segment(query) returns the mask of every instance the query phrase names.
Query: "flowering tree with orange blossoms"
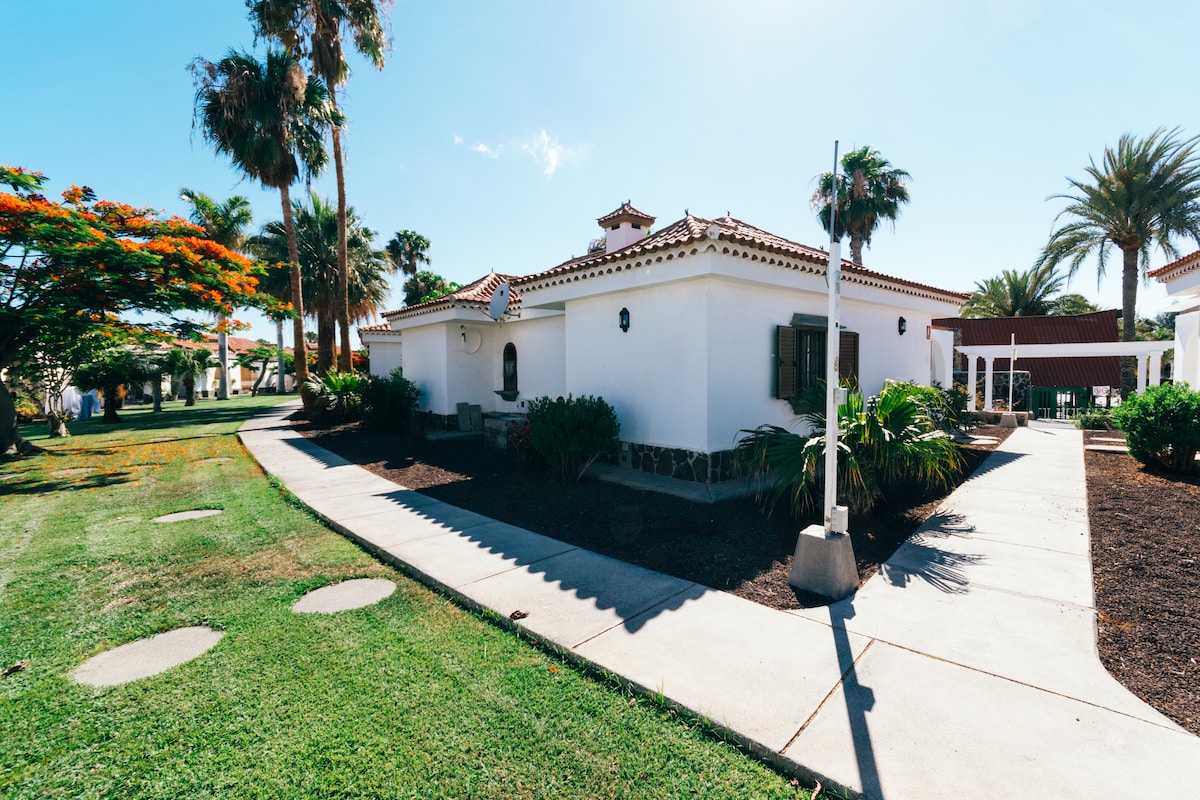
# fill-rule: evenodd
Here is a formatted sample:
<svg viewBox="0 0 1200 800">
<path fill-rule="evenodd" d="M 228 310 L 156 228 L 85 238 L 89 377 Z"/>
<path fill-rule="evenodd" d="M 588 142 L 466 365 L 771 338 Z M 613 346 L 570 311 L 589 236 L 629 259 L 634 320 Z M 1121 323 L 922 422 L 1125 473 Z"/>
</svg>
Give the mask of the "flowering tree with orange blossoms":
<svg viewBox="0 0 1200 800">
<path fill-rule="evenodd" d="M 181 310 L 230 315 L 235 307 L 256 307 L 279 314 L 280 302 L 255 290 L 263 268 L 258 263 L 207 239 L 203 229 L 180 217 L 163 217 L 152 210 L 96 198 L 90 188 L 74 186 L 62 193 L 62 202 L 52 201 L 41 193 L 47 179 L 42 174 L 19 168 L 0 166 L 0 371 L 9 366 L 28 348 L 86 333 L 114 336 L 153 327 L 164 329 L 183 322 L 169 316 Z M 30 448 L 18 435 L 15 411 L 7 387 L 0 380 L 0 454 L 9 455 Z M 132 310 L 163 314 L 167 318 L 153 326 L 122 321 L 119 315 Z"/>
</svg>

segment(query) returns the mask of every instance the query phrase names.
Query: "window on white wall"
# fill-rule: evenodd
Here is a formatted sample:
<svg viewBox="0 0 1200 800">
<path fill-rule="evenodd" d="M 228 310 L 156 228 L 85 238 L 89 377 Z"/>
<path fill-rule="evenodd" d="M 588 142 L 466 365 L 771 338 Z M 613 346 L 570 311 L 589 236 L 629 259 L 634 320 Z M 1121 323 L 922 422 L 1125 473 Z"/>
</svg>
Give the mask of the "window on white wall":
<svg viewBox="0 0 1200 800">
<path fill-rule="evenodd" d="M 517 377 L 517 352 L 514 344 L 510 342 L 506 344 L 503 350 L 502 381 L 503 392 L 509 392 L 516 393 L 518 390 Z"/>
<path fill-rule="evenodd" d="M 776 326 L 776 398 L 789 399 L 824 380 L 826 372 L 826 328 L 803 325 Z M 840 331 L 839 375 L 842 382 L 856 385 L 858 381 L 859 333 L 848 331 Z"/>
</svg>

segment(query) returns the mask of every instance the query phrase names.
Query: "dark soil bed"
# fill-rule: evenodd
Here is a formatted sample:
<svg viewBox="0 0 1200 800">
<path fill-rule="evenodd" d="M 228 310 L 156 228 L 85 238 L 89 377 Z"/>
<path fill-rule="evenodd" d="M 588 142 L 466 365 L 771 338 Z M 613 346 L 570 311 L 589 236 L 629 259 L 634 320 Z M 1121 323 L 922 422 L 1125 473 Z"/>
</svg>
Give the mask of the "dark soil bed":
<svg viewBox="0 0 1200 800">
<path fill-rule="evenodd" d="M 1086 451 L 1087 480 L 1100 657 L 1110 673 L 1134 693 L 1192 733 L 1200 734 L 1200 569 L 1200 475 L 1183 476 L 1154 472 L 1124 454 Z M 1089 432 L 1087 437 L 1121 438 L 1120 432 Z"/>
<path fill-rule="evenodd" d="M 798 531 L 820 517 L 794 519 L 783 506 L 767 517 L 752 497 L 706 505 L 595 481 L 563 484 L 544 473 L 517 466 L 512 451 L 489 449 L 474 441 L 422 441 L 364 432 L 356 424 L 323 429 L 299 422 L 300 431 L 324 447 L 388 479 L 438 499 L 606 555 L 735 594 L 777 609 L 807 608 L 828 602 L 823 598 L 796 591 L 787 582 Z M 869 515 L 851 515 L 850 529 L 860 580 L 867 580 L 922 523 L 949 491 L 909 489 L 889 492 L 888 503 Z M 985 459 L 992 446 L 964 448 L 967 475 Z M 1006 438 L 1012 429 L 976 428 L 972 433 Z"/>
</svg>

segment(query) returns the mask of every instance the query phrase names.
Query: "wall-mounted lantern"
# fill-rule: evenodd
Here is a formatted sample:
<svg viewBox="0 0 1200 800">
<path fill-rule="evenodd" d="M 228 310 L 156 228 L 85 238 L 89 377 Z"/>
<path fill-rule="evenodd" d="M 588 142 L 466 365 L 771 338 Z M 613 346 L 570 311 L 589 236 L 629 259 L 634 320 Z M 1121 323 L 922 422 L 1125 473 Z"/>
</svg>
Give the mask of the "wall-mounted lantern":
<svg viewBox="0 0 1200 800">
<path fill-rule="evenodd" d="M 627 332 L 630 326 L 630 311 L 626 308 L 622 308 L 619 313 L 619 327 L 623 332 Z"/>
<path fill-rule="evenodd" d="M 899 335 L 904 335 L 907 329 L 907 321 L 902 315 L 898 320 L 898 331 Z"/>
</svg>

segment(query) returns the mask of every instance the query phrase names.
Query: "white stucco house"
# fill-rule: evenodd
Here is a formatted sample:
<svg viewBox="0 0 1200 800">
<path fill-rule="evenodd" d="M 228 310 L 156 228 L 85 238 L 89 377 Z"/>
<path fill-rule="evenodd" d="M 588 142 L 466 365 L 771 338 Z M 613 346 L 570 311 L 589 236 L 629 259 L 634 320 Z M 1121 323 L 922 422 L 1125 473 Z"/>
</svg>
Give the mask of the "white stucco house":
<svg viewBox="0 0 1200 800">
<path fill-rule="evenodd" d="M 621 424 L 620 464 L 704 483 L 730 478 L 731 454 L 740 430 L 768 423 L 789 427 L 795 419 L 787 398 L 824 373 L 827 252 L 782 238 L 729 216 L 709 219 L 690 214 L 651 233 L 654 218 L 625 203 L 598 221 L 605 234 L 582 256 L 525 276 L 492 273 L 443 298 L 384 313 L 385 323 L 360 330 L 373 374 L 384 375 L 397 366 L 424 391 L 423 408 L 439 420 L 452 420 L 459 402 L 478 404 L 485 413 L 521 413 L 526 401 L 540 396 L 599 395 L 614 406 Z M 968 295 L 877 272 L 843 261 L 841 291 L 841 372 L 871 394 L 889 378 L 949 382 L 953 332 L 932 329 L 931 319 L 956 315 Z M 488 306 L 504 283 L 511 289 L 507 311 L 494 321 Z"/>
<path fill-rule="evenodd" d="M 1175 321 L 1175 348 L 1172 378 L 1179 382 L 1187 382 L 1192 389 L 1200 389 L 1200 250 L 1186 256 L 1149 273 L 1153 277 L 1165 286 L 1168 294 L 1173 300 L 1170 310 L 1178 312 Z"/>
</svg>

